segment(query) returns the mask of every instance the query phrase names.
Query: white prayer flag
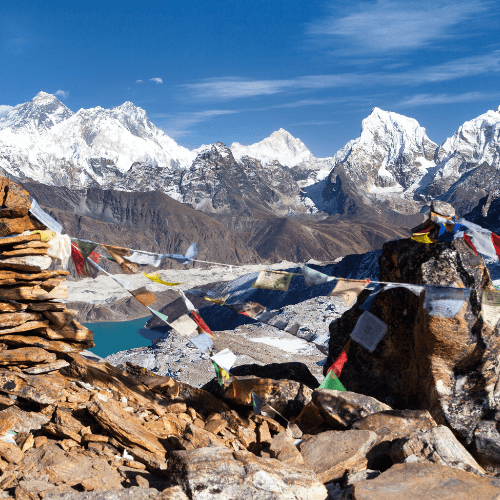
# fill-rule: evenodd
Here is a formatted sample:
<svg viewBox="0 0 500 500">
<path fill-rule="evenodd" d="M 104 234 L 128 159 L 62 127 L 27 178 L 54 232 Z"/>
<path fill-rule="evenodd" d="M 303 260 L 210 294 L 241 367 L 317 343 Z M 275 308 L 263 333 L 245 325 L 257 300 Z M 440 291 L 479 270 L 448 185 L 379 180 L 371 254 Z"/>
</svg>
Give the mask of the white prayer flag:
<svg viewBox="0 0 500 500">
<path fill-rule="evenodd" d="M 387 331 L 387 326 L 384 322 L 374 315 L 367 311 L 365 311 L 359 318 L 353 331 L 351 334 L 351 338 L 371 352 L 373 352 L 382 338 L 384 337 Z"/>
<path fill-rule="evenodd" d="M 63 229 L 61 225 L 45 212 L 44 212 L 38 204 L 33 198 L 30 210 L 31 214 L 35 217 L 49 229 L 57 233 L 57 234 L 61 234 Z"/>
<path fill-rule="evenodd" d="M 209 335 L 205 333 L 203 333 L 191 339 L 190 338 L 190 342 L 194 344 L 200 351 L 204 352 L 212 347 L 213 343 Z"/>
<path fill-rule="evenodd" d="M 313 269 L 308 267 L 304 264 L 302 267 L 302 271 L 304 278 L 304 284 L 308 287 L 320 284 L 326 283 L 326 282 L 335 280 L 335 277 L 332 277 Z"/>
<path fill-rule="evenodd" d="M 227 348 L 212 356 L 210 359 L 215 362 L 215 363 L 226 371 L 229 372 L 236 360 L 236 357 L 232 351 Z"/>
<path fill-rule="evenodd" d="M 500 318 L 500 291 L 489 290 L 484 290 L 482 293 L 482 308 L 481 312 L 484 320 L 489 326 L 495 328 Z"/>
<path fill-rule="evenodd" d="M 181 316 L 176 320 L 169 325 L 176 330 L 179 334 L 183 336 L 188 337 L 195 333 L 197 330 L 197 325 L 191 318 L 191 317 L 185 314 Z"/>
<path fill-rule="evenodd" d="M 470 288 L 444 288 L 430 287 L 427 291 L 424 303 L 424 307 L 428 310 L 429 314 L 434 316 L 446 318 L 453 318 L 460 310 L 468 297 L 470 292 Z"/>
</svg>

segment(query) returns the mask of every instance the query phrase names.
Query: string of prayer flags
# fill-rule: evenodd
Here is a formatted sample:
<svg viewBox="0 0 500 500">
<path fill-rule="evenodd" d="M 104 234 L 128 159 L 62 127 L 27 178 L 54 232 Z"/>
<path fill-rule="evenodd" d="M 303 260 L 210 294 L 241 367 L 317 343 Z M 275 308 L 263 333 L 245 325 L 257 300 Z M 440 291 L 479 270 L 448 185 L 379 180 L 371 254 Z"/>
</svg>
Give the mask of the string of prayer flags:
<svg viewBox="0 0 500 500">
<path fill-rule="evenodd" d="M 188 340 L 201 351 L 202 351 L 204 354 L 207 349 L 209 350 L 213 347 L 213 343 L 209 335 L 205 333 L 203 333 L 197 336 Z"/>
<path fill-rule="evenodd" d="M 169 325 L 176 330 L 179 334 L 183 336 L 188 337 L 192 336 L 193 334 L 197 332 L 197 328 L 198 326 L 188 314 L 184 314 Z"/>
<path fill-rule="evenodd" d="M 130 250 L 131 254 L 123 256 L 124 260 L 131 263 L 142 265 L 151 265 L 155 267 L 160 267 L 162 260 L 162 254 L 155 253 L 136 250 Z"/>
<path fill-rule="evenodd" d="M 155 302 L 156 302 L 156 297 L 152 292 L 148 291 L 146 287 L 144 286 L 140 288 L 135 290 L 131 290 L 130 293 L 140 302 L 145 306 L 147 307 Z"/>
<path fill-rule="evenodd" d="M 138 272 L 137 264 L 127 261 L 124 257 L 131 255 L 130 249 L 126 248 L 109 245 L 102 244 L 101 246 L 103 246 L 113 258 L 113 259 L 121 268 L 125 274 L 134 274 Z"/>
<path fill-rule="evenodd" d="M 472 242 L 475 248 L 480 253 L 494 259 L 498 263 L 500 260 L 500 236 L 476 224 L 469 222 L 464 219 L 459 219 L 458 222 L 465 225 L 468 229 L 467 234 L 472 238 Z"/>
<path fill-rule="evenodd" d="M 197 254 L 198 250 L 195 243 L 193 242 L 186 252 L 186 254 L 185 255 L 175 254 L 163 254 L 163 257 L 168 258 L 170 258 L 182 264 L 187 264 L 191 262 Z"/>
<path fill-rule="evenodd" d="M 369 312 L 365 311 L 359 318 L 350 337 L 359 344 L 371 352 L 373 352 L 382 338 L 384 337 L 387 331 L 387 325 L 377 317 Z"/>
<path fill-rule="evenodd" d="M 69 259 L 72 253 L 71 246 L 71 241 L 68 235 L 55 234 L 55 235 L 49 242 L 49 246 L 47 250 L 47 254 L 53 259 L 59 260 L 63 269 L 67 268 Z"/>
<path fill-rule="evenodd" d="M 210 357 L 212 358 L 209 358 L 221 368 L 228 372 L 230 371 L 234 364 L 236 360 L 236 355 L 228 348 L 227 348 Z"/>
<path fill-rule="evenodd" d="M 53 231 L 49 230 L 35 230 L 31 231 L 31 234 L 40 234 L 41 240 L 43 242 L 48 242 L 52 239 L 54 238 L 57 233 Z"/>
<path fill-rule="evenodd" d="M 308 287 L 324 283 L 335 280 L 336 278 L 327 275 L 316 270 L 310 268 L 304 264 L 302 267 L 302 273 L 304 277 L 304 284 Z"/>
<path fill-rule="evenodd" d="M 54 219 L 44 211 L 41 208 L 38 204 L 35 199 L 32 199 L 31 209 L 29 209 L 30 213 L 50 230 L 58 234 L 61 234 L 63 229 L 61 225 Z"/>
<path fill-rule="evenodd" d="M 484 322 L 493 328 L 495 328 L 500 318 L 500 291 L 492 290 L 482 290 L 482 309 L 481 311 Z"/>
<path fill-rule="evenodd" d="M 319 385 L 319 389 L 325 389 L 341 391 L 347 391 L 343 385 L 335 374 L 333 370 L 329 370 L 323 382 Z"/>
<path fill-rule="evenodd" d="M 162 280 L 160 275 L 159 273 L 155 274 L 142 273 L 144 276 L 152 281 L 162 284 L 166 286 L 176 286 L 181 284 L 183 283 L 171 282 L 167 282 Z"/>
<path fill-rule="evenodd" d="M 470 292 L 470 288 L 455 288 L 447 287 L 445 288 L 429 287 L 424 301 L 424 308 L 428 311 L 430 315 L 446 318 L 453 318 L 460 311 Z"/>
<path fill-rule="evenodd" d="M 150 311 L 156 316 L 160 319 L 162 320 L 166 323 L 168 323 L 168 316 L 148 306 L 147 306 Z"/>
<path fill-rule="evenodd" d="M 94 267 L 86 265 L 86 263 L 80 251 L 74 243 L 72 243 L 71 248 L 71 254 L 75 267 L 78 276 L 95 278 L 99 271 L 94 268 Z M 91 252 L 87 258 L 96 264 L 100 256 L 95 252 Z"/>
<path fill-rule="evenodd" d="M 436 214 L 431 217 L 436 224 L 438 228 L 438 235 L 437 240 L 441 242 L 450 242 L 460 237 L 463 237 L 464 233 L 468 228 L 462 224 L 457 222 L 452 221 L 444 217 L 440 216 Z"/>
<path fill-rule="evenodd" d="M 94 266 L 97 271 L 97 273 L 99 272 L 103 272 L 108 276 L 110 277 L 126 290 L 130 292 L 134 291 L 134 285 L 127 280 L 118 275 L 113 275 L 109 273 L 101 267 L 95 262 L 89 260 L 93 267 Z"/>
<path fill-rule="evenodd" d="M 379 293 L 379 292 L 383 290 L 383 286 L 380 284 L 375 284 L 369 295 L 364 301 L 362 304 L 358 306 L 360 310 L 366 311 L 370 311 L 371 308 L 375 300 Z"/>
<path fill-rule="evenodd" d="M 328 296 L 330 297 L 335 296 L 341 297 L 345 303 L 348 308 L 357 298 L 360 293 L 367 287 L 370 282 L 369 278 L 368 280 L 348 280 L 338 279 L 334 289 Z"/>
<path fill-rule="evenodd" d="M 252 288 L 256 288 L 263 289 L 283 291 L 288 291 L 289 285 L 294 273 L 290 273 L 283 271 L 262 270 L 259 274 L 256 281 L 252 284 Z"/>
<path fill-rule="evenodd" d="M 191 311 L 191 315 L 194 321 L 201 330 L 209 335 L 213 338 L 214 338 L 213 332 L 210 329 L 206 324 L 197 311 L 193 310 L 195 311 Z"/>
<path fill-rule="evenodd" d="M 220 299 L 207 297 L 204 297 L 205 300 L 212 302 L 218 305 L 223 306 L 225 305 L 225 303 L 224 299 Z"/>
</svg>

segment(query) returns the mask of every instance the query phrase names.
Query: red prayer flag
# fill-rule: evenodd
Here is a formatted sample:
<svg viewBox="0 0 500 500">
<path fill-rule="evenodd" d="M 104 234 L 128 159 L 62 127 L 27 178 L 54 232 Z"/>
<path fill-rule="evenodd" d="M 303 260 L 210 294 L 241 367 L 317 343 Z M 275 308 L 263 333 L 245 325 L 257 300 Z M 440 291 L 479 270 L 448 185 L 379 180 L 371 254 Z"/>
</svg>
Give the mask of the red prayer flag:
<svg viewBox="0 0 500 500">
<path fill-rule="evenodd" d="M 340 355 L 337 359 L 332 365 L 328 371 L 329 371 L 333 370 L 336 376 L 340 377 L 341 372 L 345 363 L 348 360 L 347 355 L 345 351 L 342 351 Z"/>
<path fill-rule="evenodd" d="M 72 258 L 74 262 L 77 273 L 80 276 L 92 276 L 85 270 L 84 260 L 82 255 L 73 243 L 71 246 Z M 88 257 L 96 263 L 97 263 L 99 256 L 96 252 L 92 252 Z"/>
<path fill-rule="evenodd" d="M 213 332 L 209 328 L 201 317 L 196 311 L 192 311 L 191 313 L 192 317 L 195 322 L 204 332 L 208 334 L 213 338 L 214 338 Z"/>
<path fill-rule="evenodd" d="M 492 231 L 491 235 L 491 239 L 497 255 L 500 261 L 500 237 L 494 233 Z"/>
<path fill-rule="evenodd" d="M 467 235 L 465 233 L 463 237 L 464 239 L 474 252 L 477 256 L 478 255 L 478 251 L 477 250 L 473 244 L 471 238 Z"/>
</svg>

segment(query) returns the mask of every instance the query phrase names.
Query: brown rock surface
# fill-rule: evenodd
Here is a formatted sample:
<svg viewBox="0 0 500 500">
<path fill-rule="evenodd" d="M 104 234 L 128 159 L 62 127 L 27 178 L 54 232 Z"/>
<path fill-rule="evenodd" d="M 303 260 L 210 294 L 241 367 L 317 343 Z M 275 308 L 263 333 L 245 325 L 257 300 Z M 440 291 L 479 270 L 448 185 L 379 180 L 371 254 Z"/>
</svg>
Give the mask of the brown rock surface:
<svg viewBox="0 0 500 500">
<path fill-rule="evenodd" d="M 17 463 L 21 462 L 24 457 L 24 454 L 18 446 L 11 443 L 0 440 L 0 457 L 4 459 L 8 462 L 17 464 Z"/>
<path fill-rule="evenodd" d="M 29 347 L 27 348 L 23 348 L 0 351 L 0 365 L 4 366 L 7 365 L 40 363 L 48 363 L 56 360 L 56 354 L 48 352 L 43 349 L 35 347 Z"/>
<path fill-rule="evenodd" d="M 426 462 L 428 463 L 411 463 L 395 465 L 375 479 L 356 482 L 353 486 L 353 500 L 469 500 L 473 499 L 490 500 L 498 500 L 500 493 L 500 481 L 496 479 L 475 476 L 466 472 L 448 467 Z"/>
<path fill-rule="evenodd" d="M 52 374 L 40 375 L 31 375 L 4 369 L 0 369 L 0 392 L 14 395 L 37 403 L 48 404 L 54 403 L 62 397 L 64 389 L 65 383 L 63 379 Z"/>
<path fill-rule="evenodd" d="M 369 431 L 348 430 L 350 431 L 329 431 L 307 437 L 298 446 L 304 460 L 304 466 L 314 471 L 323 483 L 340 479 L 346 471 L 356 472 L 367 468 L 368 460 L 366 455 L 376 443 L 377 437 L 374 432 Z"/>
</svg>

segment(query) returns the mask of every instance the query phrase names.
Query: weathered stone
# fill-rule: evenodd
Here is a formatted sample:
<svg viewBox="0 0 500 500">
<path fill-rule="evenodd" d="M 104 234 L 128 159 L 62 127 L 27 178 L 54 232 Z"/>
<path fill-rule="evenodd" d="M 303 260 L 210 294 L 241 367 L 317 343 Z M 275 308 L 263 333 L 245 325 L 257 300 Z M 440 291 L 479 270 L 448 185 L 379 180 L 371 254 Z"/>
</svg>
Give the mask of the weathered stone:
<svg viewBox="0 0 500 500">
<path fill-rule="evenodd" d="M 16 244 L 11 247 L 15 250 L 33 248 L 44 248 L 46 249 L 50 247 L 50 244 L 45 242 L 39 241 L 28 241 L 30 242 Z"/>
<path fill-rule="evenodd" d="M 270 445 L 272 441 L 272 439 L 267 422 L 264 422 L 257 426 L 257 436 L 258 442 L 263 444 L 266 445 Z"/>
<path fill-rule="evenodd" d="M 21 310 L 24 310 L 28 308 L 28 304 L 17 303 L 11 302 L 0 302 L 0 312 L 13 312 Z"/>
<path fill-rule="evenodd" d="M 221 430 L 225 428 L 227 424 L 225 420 L 219 419 L 213 419 L 204 424 L 204 429 L 214 434 L 218 434 Z"/>
<path fill-rule="evenodd" d="M 224 447 L 225 445 L 224 441 L 219 437 L 205 430 L 200 429 L 193 424 L 189 424 L 187 427 L 184 435 L 185 439 L 191 443 L 194 449 L 206 447 Z"/>
<path fill-rule="evenodd" d="M 2 217 L 0 219 L 0 237 L 16 235 L 23 232 L 27 230 L 41 229 L 44 227 L 28 215 L 23 216 L 25 217 L 8 218 Z M 0 212 L 0 216 L 2 215 Z"/>
<path fill-rule="evenodd" d="M 450 203 L 444 202 L 440 200 L 433 200 L 430 205 L 431 211 L 439 215 L 446 217 L 452 217 L 456 215 L 455 209 Z"/>
<path fill-rule="evenodd" d="M 0 391 L 20 397 L 37 403 L 48 404 L 54 403 L 60 399 L 64 392 L 64 380 L 52 374 L 38 375 L 31 375 L 4 369 L 0 369 Z"/>
<path fill-rule="evenodd" d="M 0 269 L 12 269 L 21 271 L 34 272 L 40 272 L 49 268 L 52 262 L 51 257 L 45 255 L 43 256 L 29 256 L 0 258 Z M 1 226 L 1 219 L 0 224 Z"/>
<path fill-rule="evenodd" d="M 78 313 L 76 310 L 69 309 L 62 311 L 56 311 L 44 310 L 43 315 L 57 326 L 64 326 L 68 324 Z"/>
<path fill-rule="evenodd" d="M 44 331 L 47 337 L 53 340 L 59 340 L 66 339 L 78 342 L 92 341 L 94 336 L 93 332 L 79 323 L 73 319 L 70 324 L 60 327 L 54 327 L 46 328 Z"/>
<path fill-rule="evenodd" d="M 154 488 L 141 488 L 133 486 L 129 488 L 116 490 L 116 489 L 104 491 L 96 491 L 78 492 L 73 490 L 67 493 L 52 492 L 44 497 L 44 500 L 143 500 L 153 498 L 158 494 L 158 490 Z M 164 500 L 184 500 L 184 497 L 166 497 L 160 497 Z"/>
<path fill-rule="evenodd" d="M 183 435 L 186 428 L 188 424 L 184 421 L 179 419 L 172 414 L 167 414 L 159 420 L 162 424 L 164 429 L 164 433 L 167 437 L 174 436 L 180 437 Z"/>
<path fill-rule="evenodd" d="M 7 431 L 12 430 L 16 422 L 16 418 L 13 414 L 5 413 L 5 411 L 1 411 L 3 412 L 0 412 L 0 436 L 3 436 Z"/>
<path fill-rule="evenodd" d="M 440 465 L 426 462 L 420 463 L 397 464 L 376 478 L 370 480 L 353 483 L 353 499 L 358 500 L 428 500 L 432 499 L 447 500 L 497 499 L 500 493 L 500 481 L 494 478 L 478 477 L 463 471 Z"/>
<path fill-rule="evenodd" d="M 50 363 L 39 365 L 29 368 L 23 370 L 24 373 L 36 375 L 38 374 L 49 373 L 53 371 L 57 371 L 70 365 L 69 363 L 63 360 L 57 360 L 57 361 Z"/>
<path fill-rule="evenodd" d="M 232 452 L 224 448 L 202 448 L 197 450 L 181 451 L 175 451 L 169 454 L 168 471 L 168 476 L 172 484 L 179 485 L 189 494 L 192 500 L 222 500 L 232 498 L 240 500 L 260 499 L 275 500 L 287 499 L 294 500 L 325 500 L 327 493 L 326 489 L 317 479 L 313 472 L 304 469 L 283 464 L 276 460 L 259 458 L 247 451 Z"/>
<path fill-rule="evenodd" d="M 315 430 L 323 424 L 325 423 L 325 419 L 322 414 L 322 413 L 316 406 L 312 400 L 302 409 L 300 414 L 296 418 L 292 420 L 301 430 L 304 433 L 309 433 Z"/>
<path fill-rule="evenodd" d="M 21 433 L 16 436 L 16 442 L 18 446 L 21 450 L 22 452 L 26 452 L 26 451 L 34 446 L 34 438 L 33 434 L 29 433 Z"/>
<path fill-rule="evenodd" d="M 471 292 L 454 319 L 429 314 L 424 305 L 426 291 L 419 296 L 404 288 L 395 288 L 379 292 L 370 310 L 388 326 L 388 332 L 372 353 L 352 342 L 349 359 L 342 372 L 342 382 L 352 391 L 369 395 L 383 401 L 388 400 L 395 409 L 427 409 L 438 424 L 445 425 L 475 454 L 474 433 L 480 421 L 486 421 L 500 409 L 500 399 L 496 397 L 500 383 L 500 340 L 499 327 L 492 328 L 485 323 L 481 315 L 481 294 L 483 289 L 493 289 L 489 274 L 482 257 L 475 254 L 463 238 L 449 242 L 440 242 L 428 245 L 405 239 L 387 242 L 379 259 L 381 280 L 414 284 L 467 287 Z M 330 326 L 330 355 L 326 366 L 336 358 L 349 337 L 353 327 L 363 311 L 355 306 Z M 360 304 L 366 299 L 366 292 L 359 297 Z"/>
<path fill-rule="evenodd" d="M 0 253 L 0 257 L 4 258 L 7 257 L 21 256 L 36 255 L 46 255 L 47 253 L 46 248 L 25 248 L 23 249 L 16 249 L 8 251 L 4 251 Z"/>
<path fill-rule="evenodd" d="M 275 458 L 281 462 L 298 466 L 304 464 L 304 459 L 294 443 L 294 439 L 291 432 L 288 429 L 281 432 L 275 436 L 272 440 L 269 450 L 272 458 Z"/>
<path fill-rule="evenodd" d="M 0 246 L 4 246 L 29 242 L 33 241 L 40 242 L 41 238 L 40 234 L 21 234 L 16 236 L 12 236 L 7 238 L 0 239 Z"/>
<path fill-rule="evenodd" d="M 316 407 L 318 408 L 328 424 L 335 428 L 347 428 L 357 420 L 371 414 L 383 411 L 392 410 L 389 406 L 371 397 L 347 391 L 338 391 L 326 389 L 316 389 L 313 393 L 312 400 Z"/>
<path fill-rule="evenodd" d="M 299 449 L 303 457 L 305 467 L 314 471 L 322 482 L 328 482 L 340 479 L 346 471 L 356 472 L 367 468 L 368 460 L 366 456 L 377 440 L 376 433 L 369 431 L 347 430 L 349 431 L 329 431 L 305 438 L 299 445 Z"/>
<path fill-rule="evenodd" d="M 102 427 L 126 445 L 130 444 L 141 447 L 161 457 L 165 457 L 165 449 L 154 434 L 150 432 L 141 425 L 137 418 L 129 413 L 124 412 L 120 406 L 113 400 L 106 401 L 95 401 L 87 407 L 88 411 Z"/>
<path fill-rule="evenodd" d="M 41 319 L 42 315 L 37 313 L 21 312 L 14 313 L 10 313 L 0 314 L 0 328 L 16 326 L 24 324 L 28 321 L 32 321 Z"/>
<path fill-rule="evenodd" d="M 52 302 L 40 302 L 36 303 L 31 303 L 27 306 L 29 310 L 40 311 L 64 311 L 66 306 L 62 303 Z"/>
<path fill-rule="evenodd" d="M 375 413 L 356 421 L 352 426 L 352 429 L 374 431 L 377 435 L 377 445 L 372 448 L 368 455 L 369 463 L 369 467 L 377 469 L 384 469 L 392 465 L 392 460 L 390 457 L 390 452 L 394 441 L 407 436 L 418 430 L 430 429 L 437 426 L 437 425 L 427 410 L 392 410 Z"/>
<path fill-rule="evenodd" d="M 480 475 L 485 474 L 484 470 L 457 440 L 449 428 L 443 426 L 438 426 L 427 430 L 417 431 L 407 437 L 402 438 L 395 442 L 391 449 L 391 457 L 394 463 L 399 463 L 409 461 L 426 461 L 426 460 Z"/>
<path fill-rule="evenodd" d="M 0 335 L 7 335 L 18 332 L 23 332 L 32 330 L 36 330 L 42 328 L 47 327 L 49 323 L 48 321 L 41 321 L 35 320 L 33 321 L 27 321 L 24 323 L 17 326 L 4 328 L 0 329 Z M 15 314 L 24 314 L 22 313 L 12 313 Z M 25 314 L 30 314 L 29 312 Z M 3 342 L 3 337 L 2 340 Z"/>
<path fill-rule="evenodd" d="M 0 351 L 0 365 L 28 364 L 39 363 L 46 363 L 56 361 L 56 354 L 47 352 L 43 349 L 35 347 L 29 347 L 27 348 L 23 348 Z"/>
<path fill-rule="evenodd" d="M 50 340 L 39 336 L 32 335 L 24 336 L 16 334 L 12 335 L 1 335 L 0 337 L 2 341 L 9 345 L 20 346 L 28 346 L 39 347 L 51 352 L 70 353 L 77 353 L 83 350 L 91 348 L 95 345 L 93 342 L 80 343 L 64 341 L 66 342 Z M 42 331 L 36 331 L 37 334 L 43 334 L 43 328 Z"/>
<path fill-rule="evenodd" d="M 3 201 L 2 206 L 8 209 L 11 209 L 17 207 L 22 207 L 27 209 L 31 209 L 31 202 L 27 192 L 18 184 L 8 179 L 4 179 L 5 186 L 1 188 L 4 192 L 4 197 Z"/>
<path fill-rule="evenodd" d="M 38 285 L 32 287 L 28 286 L 7 288 L 2 290 L 2 298 L 10 300 L 27 300 L 25 301 L 40 300 L 65 299 L 68 295 L 68 288 L 66 284 L 61 284 L 48 291 Z"/>
<path fill-rule="evenodd" d="M 17 464 L 21 462 L 24 458 L 24 454 L 21 449 L 17 446 L 11 443 L 5 442 L 7 441 L 0 440 L 0 457 L 4 459 L 8 462 Z"/>
<path fill-rule="evenodd" d="M 0 411 L 0 422 L 5 420 L 10 422 L 10 428 L 16 432 L 20 433 L 23 432 L 28 432 L 32 430 L 39 430 L 44 425 L 49 422 L 50 419 L 40 413 L 30 412 L 26 412 L 15 406 L 13 407 Z"/>
</svg>

